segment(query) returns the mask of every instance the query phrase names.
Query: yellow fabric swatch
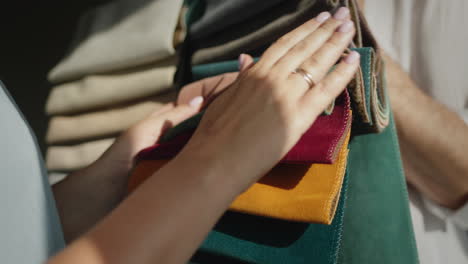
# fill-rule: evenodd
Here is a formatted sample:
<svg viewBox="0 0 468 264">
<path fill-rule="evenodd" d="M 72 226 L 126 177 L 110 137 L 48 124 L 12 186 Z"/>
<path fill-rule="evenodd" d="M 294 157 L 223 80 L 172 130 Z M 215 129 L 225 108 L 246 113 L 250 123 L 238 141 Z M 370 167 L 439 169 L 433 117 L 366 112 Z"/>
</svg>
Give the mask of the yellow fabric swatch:
<svg viewBox="0 0 468 264">
<path fill-rule="evenodd" d="M 314 164 L 310 165 L 296 164 L 278 164 L 266 175 L 246 191 L 238 196 L 231 205 L 229 209 L 240 212 L 291 221 L 320 223 L 329 225 L 333 220 L 346 168 L 350 131 L 348 131 L 335 164 Z M 128 187 L 131 192 L 147 178 L 169 161 L 165 160 L 145 160 L 138 163 L 130 178 Z"/>
</svg>

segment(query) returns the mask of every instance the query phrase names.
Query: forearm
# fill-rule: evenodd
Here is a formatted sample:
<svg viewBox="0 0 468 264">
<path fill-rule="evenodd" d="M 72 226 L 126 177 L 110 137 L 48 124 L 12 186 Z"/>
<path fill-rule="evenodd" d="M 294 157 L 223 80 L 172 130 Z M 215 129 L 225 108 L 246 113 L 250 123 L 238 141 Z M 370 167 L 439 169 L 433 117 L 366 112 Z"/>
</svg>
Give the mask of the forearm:
<svg viewBox="0 0 468 264">
<path fill-rule="evenodd" d="M 62 225 L 66 241 L 70 242 L 78 237 L 87 231 L 114 208 L 121 200 L 124 194 L 128 176 L 128 170 L 118 168 L 103 156 L 99 161 L 94 163 L 88 167 L 68 175 L 66 179 L 54 185 L 53 190 Z"/>
<path fill-rule="evenodd" d="M 78 240 L 52 260 L 51 263 L 181 263 L 186 263 L 190 257 L 225 210 L 240 191 L 240 187 L 228 183 L 226 172 L 218 174 L 219 170 L 202 162 L 195 162 L 180 156 L 152 176 L 124 201 L 107 217 L 90 232 Z"/>
<path fill-rule="evenodd" d="M 406 74 L 397 69 L 389 72 L 388 80 L 390 97 L 398 130 L 403 159 L 408 181 L 429 198 L 446 207 L 455 209 L 460 206 L 468 193 L 468 156 L 465 152 L 468 148 L 468 126 L 454 113 L 422 92 Z M 388 68 L 392 68 L 391 61 Z"/>
</svg>

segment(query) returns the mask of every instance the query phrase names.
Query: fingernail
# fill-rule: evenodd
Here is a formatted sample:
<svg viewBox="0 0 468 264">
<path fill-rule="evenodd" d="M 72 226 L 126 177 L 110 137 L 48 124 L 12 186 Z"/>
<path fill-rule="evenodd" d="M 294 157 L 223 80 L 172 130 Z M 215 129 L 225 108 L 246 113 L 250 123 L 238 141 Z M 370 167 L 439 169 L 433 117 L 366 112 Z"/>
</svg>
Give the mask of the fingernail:
<svg viewBox="0 0 468 264">
<path fill-rule="evenodd" d="M 240 71 L 242 69 L 245 59 L 245 54 L 240 54 L 238 60 L 238 70 Z"/>
<path fill-rule="evenodd" d="M 331 14 L 328 12 L 324 12 L 320 13 L 316 18 L 316 21 L 320 23 L 322 23 L 331 17 Z"/>
<path fill-rule="evenodd" d="M 345 57 L 344 61 L 349 64 L 353 64 L 359 60 L 360 56 L 359 52 L 353 51 L 346 57 Z"/>
<path fill-rule="evenodd" d="M 350 20 L 348 20 L 348 21 L 342 24 L 337 30 L 339 32 L 343 33 L 347 33 L 351 31 L 354 25 L 354 23 Z"/>
<path fill-rule="evenodd" d="M 348 8 L 344 7 L 342 7 L 338 9 L 338 11 L 334 14 L 334 18 L 338 20 L 343 20 L 347 18 L 350 12 Z"/>
<path fill-rule="evenodd" d="M 198 97 L 194 97 L 189 103 L 190 106 L 193 107 L 198 107 L 203 103 L 204 99 L 202 96 L 196 96 Z"/>
</svg>

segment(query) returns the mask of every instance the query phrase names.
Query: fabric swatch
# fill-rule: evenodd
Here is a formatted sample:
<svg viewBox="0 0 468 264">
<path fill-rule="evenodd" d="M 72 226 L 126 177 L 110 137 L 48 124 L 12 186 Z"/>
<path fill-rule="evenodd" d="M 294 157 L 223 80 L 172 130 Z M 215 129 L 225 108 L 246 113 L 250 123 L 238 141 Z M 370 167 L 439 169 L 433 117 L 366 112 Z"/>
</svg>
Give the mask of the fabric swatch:
<svg viewBox="0 0 468 264">
<path fill-rule="evenodd" d="M 354 106 L 353 109 L 357 108 L 359 113 L 363 113 L 360 109 L 365 108 L 365 115 L 357 115 L 357 116 L 353 131 L 357 134 L 374 133 L 380 133 L 388 126 L 390 113 L 386 89 L 385 68 L 383 60 L 378 59 L 376 54 L 373 48 L 366 47 L 362 48 L 354 48 L 361 54 L 361 66 L 357 75 L 362 75 L 362 80 L 357 78 L 354 82 L 355 86 L 349 86 L 353 89 L 363 89 L 365 92 L 353 90 L 349 93 L 352 94 L 360 93 L 365 95 L 364 99 L 354 100 L 352 105 Z"/>
<path fill-rule="evenodd" d="M 222 217 L 206 239 L 192 260 L 196 263 L 204 264 L 211 263 L 235 263 L 302 264 L 310 263 L 319 264 L 335 264 L 342 239 L 342 223 L 345 212 L 347 192 L 347 176 L 346 174 L 335 216 L 331 225 L 299 223 L 233 212 L 228 212 Z"/>
<path fill-rule="evenodd" d="M 52 117 L 50 121 L 46 139 L 47 143 L 51 144 L 66 143 L 93 139 L 112 136 L 125 130 L 146 117 L 151 113 L 158 110 L 167 103 L 175 101 L 177 97 L 176 92 L 170 92 L 127 105 L 114 107 L 100 111 L 70 116 L 58 116 Z"/>
<path fill-rule="evenodd" d="M 390 114 L 388 127 L 379 134 L 369 134 L 354 137 L 351 141 L 347 173 L 348 177 L 348 196 L 344 221 L 342 241 L 338 263 L 348 264 L 377 263 L 387 264 L 400 263 L 419 263 L 409 208 L 408 194 L 401 160 L 397 134 L 392 116 Z"/>
<path fill-rule="evenodd" d="M 335 164 L 279 164 L 246 191 L 237 197 L 230 207 L 231 210 L 239 212 L 291 221 L 314 223 L 331 224 L 334 216 L 345 172 L 348 152 L 348 145 L 350 134 L 349 129 Z M 142 160 L 136 166 L 129 179 L 128 188 L 131 192 L 170 160 Z"/>
<path fill-rule="evenodd" d="M 78 81 L 71 82 L 53 87 L 46 104 L 46 111 L 48 115 L 69 114 L 78 113 L 93 110 L 139 99 L 154 95 L 169 90 L 172 86 L 174 76 L 176 69 L 174 62 L 172 61 L 159 65 L 140 68 L 112 74 L 90 75 Z"/>
<path fill-rule="evenodd" d="M 319 116 L 313 124 L 299 140 L 297 144 L 283 157 L 282 162 L 289 163 L 309 164 L 312 163 L 322 163 L 329 164 L 334 162 L 346 136 L 346 131 L 348 131 L 352 119 L 349 113 L 350 102 L 348 94 L 346 90 L 341 96 L 336 99 L 334 110 L 332 114 L 327 116 L 325 115 Z M 152 146 L 141 151 L 136 158 L 139 160 L 148 159 L 152 160 L 169 159 L 175 156 L 185 145 L 198 125 L 204 112 L 202 112 L 172 128 L 168 130 L 159 142 Z"/>
<path fill-rule="evenodd" d="M 385 264 L 402 263 L 418 263 L 418 259 L 410 215 L 405 180 L 402 169 L 397 136 L 393 120 L 390 116 L 390 124 L 382 133 L 358 136 L 351 139 L 347 171 L 339 205 L 332 226 L 294 223 L 231 212 L 226 213 L 209 235 L 196 255 L 192 258 L 192 263 L 206 264 L 211 263 L 335 263 L 344 264 L 381 263 Z M 342 228 L 335 222 L 340 220 L 340 213 L 344 213 L 342 232 L 336 239 L 339 248 L 330 249 L 330 234 L 323 233 L 311 235 L 308 228 L 319 228 L 323 231 L 329 227 Z M 343 193 L 346 192 L 346 201 L 342 209 Z M 305 243 L 305 239 L 312 239 Z"/>
<path fill-rule="evenodd" d="M 155 62 L 169 57 L 175 53 L 173 40 L 183 0 L 117 0 L 91 10 L 82 17 L 70 53 L 49 72 L 49 80 L 54 83 L 77 79 L 90 74 L 105 73 Z"/>
<path fill-rule="evenodd" d="M 47 149 L 46 158 L 46 166 L 49 171 L 62 171 L 66 172 L 81 169 L 89 165 L 95 161 L 112 145 L 115 140 L 114 138 L 108 138 L 110 139 L 105 139 L 87 142 L 75 145 L 67 146 L 51 146 Z"/>
</svg>

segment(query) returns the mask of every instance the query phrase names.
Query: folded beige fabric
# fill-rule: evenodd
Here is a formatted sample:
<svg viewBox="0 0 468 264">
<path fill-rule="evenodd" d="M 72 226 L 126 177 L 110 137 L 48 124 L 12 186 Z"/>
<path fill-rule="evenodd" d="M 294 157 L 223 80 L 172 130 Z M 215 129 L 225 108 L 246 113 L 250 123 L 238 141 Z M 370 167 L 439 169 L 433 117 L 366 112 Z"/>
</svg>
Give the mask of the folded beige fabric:
<svg viewBox="0 0 468 264">
<path fill-rule="evenodd" d="M 46 155 L 46 166 L 49 171 L 71 171 L 80 169 L 85 167 L 89 165 L 96 160 L 111 146 L 115 139 L 111 138 L 109 139 L 105 139 L 83 143 L 81 144 L 70 146 L 52 146 L 48 148 Z"/>
<path fill-rule="evenodd" d="M 171 92 L 160 95 L 138 102 L 101 111 L 72 116 L 58 116 L 54 117 L 50 120 L 49 127 L 46 138 L 47 143 L 52 144 L 86 140 L 99 137 L 104 137 L 114 135 L 128 128 L 137 122 L 143 119 L 151 113 L 162 107 L 166 103 L 175 101 L 177 97 L 177 92 Z"/>
<path fill-rule="evenodd" d="M 53 185 L 63 180 L 67 177 L 68 173 L 64 172 L 51 172 L 48 174 L 49 184 L 52 185 Z"/>
<path fill-rule="evenodd" d="M 130 71 L 101 75 L 91 75 L 77 81 L 64 84 L 53 87 L 49 96 L 46 106 L 46 111 L 49 115 L 77 113 L 94 109 L 131 101 L 153 95 L 167 90 L 172 87 L 173 80 L 176 69 L 173 59 L 161 64 L 134 69 Z"/>
<path fill-rule="evenodd" d="M 101 73 L 123 69 L 160 60 L 175 53 L 173 44 L 175 31 L 183 0 L 117 0 L 89 11 L 82 17 L 70 52 L 49 74 L 49 80 L 56 83 L 80 78 L 88 74 Z"/>
</svg>

